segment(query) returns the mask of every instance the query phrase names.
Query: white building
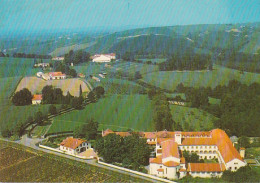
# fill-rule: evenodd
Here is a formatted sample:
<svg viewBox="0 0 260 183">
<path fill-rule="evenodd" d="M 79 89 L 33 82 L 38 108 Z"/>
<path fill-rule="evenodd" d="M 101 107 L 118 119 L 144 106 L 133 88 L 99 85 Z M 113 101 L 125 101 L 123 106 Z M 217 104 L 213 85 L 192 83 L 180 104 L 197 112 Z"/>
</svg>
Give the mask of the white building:
<svg viewBox="0 0 260 183">
<path fill-rule="evenodd" d="M 61 150 L 68 154 L 73 155 L 77 155 L 81 153 L 82 152 L 86 151 L 88 149 L 92 149 L 91 145 L 92 144 L 88 142 L 81 139 L 79 139 L 71 137 L 68 137 L 62 141 L 60 145 L 60 150 Z"/>
<path fill-rule="evenodd" d="M 139 132 L 140 137 L 147 139 L 147 143 L 155 147 L 155 158 L 150 158 L 149 174 L 170 179 L 174 179 L 181 178 L 187 175 L 191 175 L 193 177 L 200 177 L 204 178 L 215 177 L 221 177 L 224 170 L 228 170 L 235 171 L 247 164 L 240 155 L 244 156 L 244 149 L 241 149 L 241 154 L 235 149 L 231 141 L 225 132 L 219 129 L 213 129 L 215 130 L 204 132 L 170 132 L 166 131 L 152 132 Z M 196 153 L 200 159 L 206 159 L 215 160 L 215 163 L 188 163 L 183 156 L 184 151 L 191 153 L 189 154 Z M 115 132 L 107 130 L 102 133 L 102 137 L 112 133 L 116 133 L 117 135 L 124 136 L 131 135 L 126 132 Z"/>
<path fill-rule="evenodd" d="M 32 102 L 33 105 L 41 104 L 42 99 L 42 95 L 33 95 Z"/>
<path fill-rule="evenodd" d="M 91 57 L 93 62 L 101 63 L 110 62 L 116 58 L 116 55 L 113 53 L 109 53 L 111 54 L 97 54 Z"/>
</svg>

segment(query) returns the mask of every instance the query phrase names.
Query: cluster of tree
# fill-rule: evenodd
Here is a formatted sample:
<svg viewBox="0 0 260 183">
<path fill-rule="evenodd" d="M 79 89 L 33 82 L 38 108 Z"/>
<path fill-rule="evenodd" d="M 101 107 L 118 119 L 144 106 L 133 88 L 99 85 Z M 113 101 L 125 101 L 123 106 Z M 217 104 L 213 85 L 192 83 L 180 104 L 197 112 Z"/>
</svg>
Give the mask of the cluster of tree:
<svg viewBox="0 0 260 183">
<path fill-rule="evenodd" d="M 215 126 L 219 128 L 224 129 L 227 133 L 231 135 L 242 136 L 242 135 L 249 136 L 258 136 L 260 133 L 260 112 L 260 83 L 253 83 L 249 85 L 243 84 L 235 80 L 231 80 L 227 86 L 223 86 L 219 85 L 212 89 L 210 87 L 204 88 L 195 89 L 190 87 L 184 87 L 182 83 L 175 89 L 179 92 L 184 92 L 186 96 L 186 101 L 190 101 L 192 107 L 200 107 L 216 116 L 221 118 L 215 122 Z M 216 98 L 221 99 L 221 103 L 219 104 L 209 105 L 208 100 L 208 96 Z"/>
<path fill-rule="evenodd" d="M 76 97 L 72 96 L 68 91 L 66 96 L 63 95 L 63 91 L 59 88 L 52 88 L 54 87 L 50 85 L 46 85 L 42 90 L 42 103 L 45 104 L 64 104 L 71 105 L 71 107 L 78 109 L 80 109 L 83 103 L 84 99 L 81 94 L 79 97 Z M 83 91 L 79 89 L 79 93 L 81 91 Z M 81 86 L 80 87 L 81 89 Z M 81 93 L 82 95 L 82 92 Z"/>
<path fill-rule="evenodd" d="M 100 98 L 103 96 L 104 96 L 105 92 L 104 88 L 102 86 L 98 86 L 96 87 L 91 91 L 88 93 L 88 99 L 91 100 L 89 101 L 93 103 L 95 102 Z"/>
<path fill-rule="evenodd" d="M 84 138 L 88 140 L 95 140 L 97 136 L 98 128 L 98 122 L 97 122 L 92 119 L 88 120 L 85 124 L 79 126 L 75 129 L 73 135 L 74 133 L 74 137 L 80 138 Z"/>
<path fill-rule="evenodd" d="M 169 104 L 167 98 L 164 93 L 158 92 L 155 90 L 152 89 L 148 91 L 148 95 L 149 99 L 152 99 L 154 107 L 153 115 L 153 119 L 155 128 L 155 130 L 160 131 L 165 129 L 169 131 L 177 130 L 181 130 L 181 126 L 180 125 L 176 125 L 175 121 L 172 118 L 171 112 L 169 106 Z"/>
<path fill-rule="evenodd" d="M 32 95 L 30 91 L 27 88 L 23 88 L 23 89 L 15 93 L 13 97 L 12 98 L 12 103 L 17 106 L 29 105 L 32 104 Z"/>
<path fill-rule="evenodd" d="M 77 73 L 75 69 L 71 69 L 68 65 L 66 65 L 59 61 L 55 61 L 57 62 L 54 62 L 53 67 L 54 71 L 57 72 L 61 72 L 67 74 L 65 75 L 69 75 L 73 77 L 77 77 Z"/>
<path fill-rule="evenodd" d="M 195 153 L 189 153 L 189 152 L 185 150 L 181 153 L 184 153 L 182 154 L 185 159 L 185 163 L 202 163 L 205 162 L 201 159 L 200 161 L 199 157 L 200 156 Z"/>
<path fill-rule="evenodd" d="M 260 73 L 260 67 L 259 63 L 260 57 L 260 50 L 258 54 L 253 54 L 240 52 L 239 50 L 234 50 L 230 49 L 232 50 L 223 50 L 217 57 L 218 62 L 217 63 L 225 66 L 231 68 L 239 70 L 243 72 L 245 71 L 250 72 L 255 72 Z"/>
<path fill-rule="evenodd" d="M 233 172 L 229 170 L 224 171 L 222 177 L 222 178 L 224 181 L 233 182 L 259 182 L 260 178 L 260 174 L 256 168 L 249 166 L 239 168 L 236 172 Z"/>
<path fill-rule="evenodd" d="M 32 58 L 47 59 L 51 59 L 51 56 L 49 55 L 43 55 L 33 54 L 19 53 L 15 53 L 14 52 L 13 57 L 22 58 Z"/>
<path fill-rule="evenodd" d="M 182 54 L 178 53 L 180 52 L 175 52 L 171 57 L 166 60 L 168 61 L 159 64 L 159 69 L 162 71 L 183 70 L 200 70 L 207 69 L 212 70 L 213 68 L 213 64 L 211 60 L 211 56 L 212 57 L 210 54 L 204 55 L 206 54 L 194 54 L 191 50 L 190 52 L 186 52 Z"/>
<path fill-rule="evenodd" d="M 91 57 L 90 53 L 86 52 L 82 50 L 75 51 L 75 52 L 72 50 L 70 50 L 68 54 L 65 54 L 64 58 L 64 62 L 67 64 L 72 64 L 70 63 L 77 64 L 90 61 L 90 57 Z"/>
<path fill-rule="evenodd" d="M 130 136 L 124 137 L 124 138 L 118 135 L 114 134 L 110 134 L 104 137 L 97 140 L 95 144 L 95 148 L 100 156 L 103 157 L 104 161 L 108 163 L 113 163 L 115 162 L 120 163 L 125 167 L 137 170 L 140 170 L 140 166 L 145 166 L 149 164 L 149 159 L 151 151 L 152 151 L 144 138 L 140 138 L 137 134 L 134 133 Z"/>
</svg>

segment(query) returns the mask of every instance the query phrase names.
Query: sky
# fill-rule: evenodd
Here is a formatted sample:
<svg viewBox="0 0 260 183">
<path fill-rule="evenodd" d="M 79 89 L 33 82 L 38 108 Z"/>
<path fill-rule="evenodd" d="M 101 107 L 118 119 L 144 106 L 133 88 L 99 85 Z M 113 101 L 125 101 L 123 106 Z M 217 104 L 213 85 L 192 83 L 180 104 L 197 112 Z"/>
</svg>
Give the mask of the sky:
<svg viewBox="0 0 260 183">
<path fill-rule="evenodd" d="M 132 27 L 167 26 L 177 25 L 200 24 L 212 24 L 256 22 L 260 22 L 260 0 L 0 0 L 0 32 L 17 31 L 24 31 L 28 30 L 32 31 L 47 30 L 72 29 L 86 29 L 94 27 L 102 27 L 106 28 L 117 27 Z"/>
</svg>

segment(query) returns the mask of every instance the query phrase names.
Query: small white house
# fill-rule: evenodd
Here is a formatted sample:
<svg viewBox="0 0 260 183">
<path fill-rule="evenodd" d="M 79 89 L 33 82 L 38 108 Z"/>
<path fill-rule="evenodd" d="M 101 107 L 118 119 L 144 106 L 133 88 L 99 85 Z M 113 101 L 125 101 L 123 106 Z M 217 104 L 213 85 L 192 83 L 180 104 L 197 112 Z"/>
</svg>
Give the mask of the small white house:
<svg viewBox="0 0 260 183">
<path fill-rule="evenodd" d="M 82 152 L 86 151 L 88 149 L 92 149 L 91 145 L 92 144 L 88 142 L 81 139 L 79 139 L 71 137 L 68 137 L 62 141 L 60 145 L 60 150 L 61 150 L 68 154 L 73 155 L 77 155 Z"/>
<path fill-rule="evenodd" d="M 33 95 L 32 102 L 33 105 L 41 104 L 42 99 L 42 95 Z"/>
<path fill-rule="evenodd" d="M 37 72 L 37 75 L 36 73 L 37 77 L 41 78 L 44 73 L 42 72 Z"/>
<path fill-rule="evenodd" d="M 92 61 L 95 62 L 100 63 L 111 62 L 111 58 L 107 56 L 103 55 L 99 55 L 101 56 L 94 57 Z"/>
</svg>

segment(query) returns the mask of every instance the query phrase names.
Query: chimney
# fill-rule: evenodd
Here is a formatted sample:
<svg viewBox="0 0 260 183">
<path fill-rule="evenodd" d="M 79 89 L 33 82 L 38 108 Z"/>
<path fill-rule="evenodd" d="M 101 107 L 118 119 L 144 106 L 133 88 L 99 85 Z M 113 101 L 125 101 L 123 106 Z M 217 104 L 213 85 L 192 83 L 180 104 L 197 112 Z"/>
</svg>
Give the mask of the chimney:
<svg viewBox="0 0 260 183">
<path fill-rule="evenodd" d="M 240 155 L 244 160 L 245 157 L 245 148 L 241 147 L 239 151 Z"/>
</svg>

